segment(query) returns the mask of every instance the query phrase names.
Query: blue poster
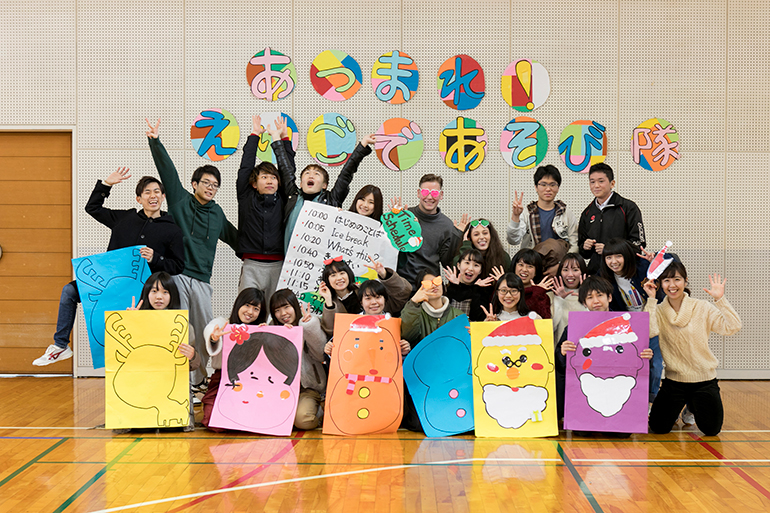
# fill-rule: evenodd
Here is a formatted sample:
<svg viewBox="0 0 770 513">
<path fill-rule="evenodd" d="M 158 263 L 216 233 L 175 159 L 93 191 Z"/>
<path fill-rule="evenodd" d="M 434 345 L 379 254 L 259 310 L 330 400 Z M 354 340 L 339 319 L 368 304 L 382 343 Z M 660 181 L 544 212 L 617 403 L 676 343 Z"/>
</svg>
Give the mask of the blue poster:
<svg viewBox="0 0 770 513">
<path fill-rule="evenodd" d="M 83 308 L 89 340 L 93 368 L 104 368 L 105 311 L 124 310 L 131 305 L 132 296 L 139 300 L 144 283 L 151 274 L 147 261 L 139 255 L 141 246 L 132 246 L 99 254 L 72 259 L 79 293 Z"/>
<path fill-rule="evenodd" d="M 468 329 L 469 323 L 467 316 L 462 315 L 445 324 L 423 340 L 406 356 L 403 366 L 404 379 L 413 401 L 424 431 L 428 437 L 450 436 L 474 430 L 471 342 Z"/>
</svg>

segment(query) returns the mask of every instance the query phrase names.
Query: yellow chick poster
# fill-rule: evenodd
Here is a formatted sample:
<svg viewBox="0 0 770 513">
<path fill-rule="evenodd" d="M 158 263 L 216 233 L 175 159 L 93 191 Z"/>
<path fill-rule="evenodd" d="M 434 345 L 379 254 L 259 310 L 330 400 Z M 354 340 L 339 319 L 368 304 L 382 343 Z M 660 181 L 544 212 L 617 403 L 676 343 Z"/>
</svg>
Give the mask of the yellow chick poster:
<svg viewBox="0 0 770 513">
<path fill-rule="evenodd" d="M 188 341 L 188 310 L 128 310 L 105 312 L 105 427 L 109 429 L 132 428 L 183 427 L 189 423 L 189 367 L 187 358 L 179 352 L 178 345 Z"/>
<path fill-rule="evenodd" d="M 558 435 L 558 428 L 555 387 L 554 347 L 552 321 L 536 319 L 526 316 L 506 322 L 470 322 L 473 358 L 475 434 L 479 437 L 542 437 Z"/>
</svg>

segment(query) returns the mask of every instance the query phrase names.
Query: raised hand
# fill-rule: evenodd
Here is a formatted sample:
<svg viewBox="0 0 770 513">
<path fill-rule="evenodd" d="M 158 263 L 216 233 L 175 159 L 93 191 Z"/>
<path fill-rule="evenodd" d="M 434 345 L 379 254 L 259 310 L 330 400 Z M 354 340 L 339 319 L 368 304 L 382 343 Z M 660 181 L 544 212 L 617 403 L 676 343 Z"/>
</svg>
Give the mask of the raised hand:
<svg viewBox="0 0 770 513">
<path fill-rule="evenodd" d="M 499 280 L 505 273 L 505 269 L 501 266 L 496 266 L 498 267 L 493 267 L 491 270 L 490 275 L 494 280 L 495 282 Z"/>
<path fill-rule="evenodd" d="M 519 196 L 517 191 L 515 189 L 514 194 L 514 200 L 512 204 L 512 220 L 519 222 L 520 216 L 523 212 L 523 191 L 520 196 Z"/>
<path fill-rule="evenodd" d="M 657 286 L 655 280 L 645 280 L 643 283 L 643 288 L 648 297 L 652 298 L 656 297 L 657 291 Z"/>
<path fill-rule="evenodd" d="M 493 307 L 491 303 L 489 305 L 489 310 L 487 310 L 482 304 L 481 307 L 485 314 L 486 315 L 485 322 L 496 321 L 497 321 L 497 317 L 493 312 Z"/>
<path fill-rule="evenodd" d="M 552 290 L 554 286 L 554 281 L 552 277 L 548 276 L 544 277 L 542 281 L 536 285 L 546 290 L 547 291 Z"/>
<path fill-rule="evenodd" d="M 318 293 L 324 300 L 325 307 L 334 308 L 332 297 L 331 293 L 325 282 L 322 281 L 319 286 Z"/>
<path fill-rule="evenodd" d="M 127 310 L 140 310 L 143 303 L 143 299 L 142 301 L 141 299 L 138 305 L 135 303 L 135 298 L 136 297 L 132 296 L 132 302 L 131 307 L 128 307 Z"/>
<path fill-rule="evenodd" d="M 276 120 L 276 124 L 275 128 L 272 124 L 267 124 L 267 130 L 271 137 L 273 142 L 281 140 L 281 131 L 278 127 L 278 121 Z"/>
<path fill-rule="evenodd" d="M 380 279 L 385 279 L 387 276 L 387 272 L 385 266 L 380 262 L 373 259 L 371 255 L 367 255 L 369 260 L 372 262 L 372 265 L 364 264 L 367 268 L 375 270 Z"/>
<path fill-rule="evenodd" d="M 460 283 L 460 281 L 456 269 L 453 267 L 448 266 L 444 268 L 445 276 L 449 282 L 456 285 Z"/>
<path fill-rule="evenodd" d="M 466 213 L 465 213 L 461 215 L 461 220 L 459 221 L 454 222 L 454 226 L 460 231 L 463 232 L 467 226 L 471 219 L 470 220 L 470 215 Z"/>
<path fill-rule="evenodd" d="M 129 173 L 129 168 L 124 166 L 125 167 L 120 167 L 103 180 L 104 185 L 113 186 L 131 177 Z"/>
<path fill-rule="evenodd" d="M 637 256 L 642 258 L 650 262 L 654 259 L 656 253 L 652 253 L 648 251 L 643 247 L 640 247 L 640 249 L 641 253 L 637 253 Z"/>
<path fill-rule="evenodd" d="M 555 277 L 554 283 L 553 290 L 555 294 L 563 299 L 571 295 L 575 295 L 577 293 L 564 287 L 563 281 L 561 277 Z"/>
<path fill-rule="evenodd" d="M 159 135 L 159 127 L 160 121 L 159 117 L 154 127 L 147 118 L 145 118 L 147 125 L 149 129 L 146 133 L 147 137 L 157 139 Z"/>
<path fill-rule="evenodd" d="M 360 144 L 365 147 L 376 143 L 376 135 L 374 134 L 371 134 L 364 136 L 361 141 Z"/>
<path fill-rule="evenodd" d="M 312 318 L 312 313 L 310 305 L 306 303 L 301 303 L 301 308 L 303 316 L 302 315 L 301 322 L 305 323 L 309 322 Z"/>
<path fill-rule="evenodd" d="M 253 115 L 252 118 L 253 123 L 252 124 L 252 131 L 251 133 L 256 135 L 260 137 L 265 130 L 262 125 L 261 116 L 259 115 Z"/>
<path fill-rule="evenodd" d="M 283 116 L 279 116 L 275 121 L 275 128 L 278 132 L 278 138 L 273 140 L 279 140 L 283 137 L 288 135 L 288 129 L 286 120 Z"/>
<path fill-rule="evenodd" d="M 218 342 L 218 341 L 225 333 L 223 329 L 217 325 L 215 325 L 213 330 L 210 336 L 211 341 L 214 342 Z"/>
<path fill-rule="evenodd" d="M 420 287 L 410 300 L 417 304 L 418 304 L 423 302 L 427 300 L 427 292 L 424 288 Z"/>
<path fill-rule="evenodd" d="M 724 291 L 726 280 L 721 278 L 721 274 L 717 274 L 713 275 L 709 275 L 710 290 L 702 289 L 709 294 L 716 301 L 720 299 L 724 296 Z"/>
<path fill-rule="evenodd" d="M 404 210 L 408 209 L 406 204 L 402 204 L 402 198 L 400 197 L 395 197 L 390 200 L 390 209 L 393 210 Z"/>
<path fill-rule="evenodd" d="M 486 287 L 491 285 L 496 282 L 495 281 L 495 280 L 491 275 L 483 279 L 479 279 L 474 283 L 477 285 L 482 287 Z"/>
</svg>

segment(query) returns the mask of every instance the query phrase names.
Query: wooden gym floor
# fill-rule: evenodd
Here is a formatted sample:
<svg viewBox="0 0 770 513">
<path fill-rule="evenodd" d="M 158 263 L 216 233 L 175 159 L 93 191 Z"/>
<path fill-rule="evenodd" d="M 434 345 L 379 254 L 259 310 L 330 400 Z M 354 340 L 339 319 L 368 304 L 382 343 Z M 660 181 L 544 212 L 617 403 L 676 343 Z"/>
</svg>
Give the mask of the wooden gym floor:
<svg viewBox="0 0 770 513">
<path fill-rule="evenodd" d="M 714 438 L 679 425 L 667 436 L 635 435 L 631 439 L 579 438 L 563 432 L 556 439 L 478 439 L 466 437 L 431 439 L 404 430 L 392 435 L 345 438 L 322 435 L 320 430 L 294 433 L 289 439 L 239 434 L 215 434 L 199 428 L 195 432 L 135 433 L 120 436 L 93 427 L 103 423 L 103 379 L 51 378 L 0 378 L 4 397 L 0 423 L 0 512 L 84 512 L 107 511 L 168 512 L 262 511 L 271 512 L 398 512 L 402 511 L 473 512 L 637 512 L 770 511 L 770 382 L 720 382 L 726 409 L 724 432 Z"/>
</svg>

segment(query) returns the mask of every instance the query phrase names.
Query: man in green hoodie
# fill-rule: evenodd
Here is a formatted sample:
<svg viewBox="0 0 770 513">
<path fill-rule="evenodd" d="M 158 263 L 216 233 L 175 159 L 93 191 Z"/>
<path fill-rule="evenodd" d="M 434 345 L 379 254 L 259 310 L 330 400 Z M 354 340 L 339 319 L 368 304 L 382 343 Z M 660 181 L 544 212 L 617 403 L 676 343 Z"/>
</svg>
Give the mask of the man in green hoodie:
<svg viewBox="0 0 770 513">
<path fill-rule="evenodd" d="M 191 383 L 200 384 L 206 378 L 205 369 L 209 357 L 203 334 L 204 327 L 213 318 L 212 301 L 213 290 L 210 281 L 218 239 L 237 249 L 237 230 L 226 218 L 222 208 L 213 201 L 221 183 L 220 171 L 213 165 L 201 166 L 194 171 L 191 181 L 193 193 L 189 193 L 182 185 L 176 168 L 158 137 L 159 120 L 154 126 L 146 119 L 149 129 L 146 133 L 154 162 L 166 191 L 169 210 L 184 233 L 185 271 L 173 278 L 179 290 L 182 308 L 189 310 L 191 343 L 201 356 L 203 365 L 191 373 Z"/>
</svg>

